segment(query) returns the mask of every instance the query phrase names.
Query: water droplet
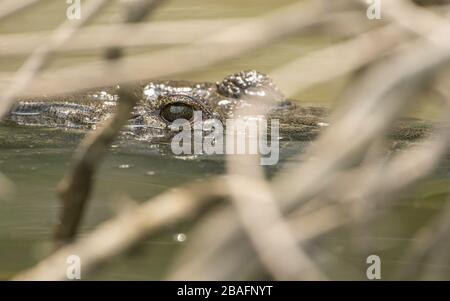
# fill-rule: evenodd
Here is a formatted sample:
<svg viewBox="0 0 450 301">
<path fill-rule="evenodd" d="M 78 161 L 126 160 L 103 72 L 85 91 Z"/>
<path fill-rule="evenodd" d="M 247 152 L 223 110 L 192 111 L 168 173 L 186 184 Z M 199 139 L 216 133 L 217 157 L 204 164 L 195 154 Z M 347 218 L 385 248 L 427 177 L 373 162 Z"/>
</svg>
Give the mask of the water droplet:
<svg viewBox="0 0 450 301">
<path fill-rule="evenodd" d="M 182 233 L 179 233 L 174 235 L 174 240 L 178 242 L 182 242 L 186 241 L 187 237 L 186 234 Z"/>
<path fill-rule="evenodd" d="M 132 165 L 128 164 L 122 164 L 117 167 L 120 169 L 128 169 L 132 167 Z"/>
</svg>

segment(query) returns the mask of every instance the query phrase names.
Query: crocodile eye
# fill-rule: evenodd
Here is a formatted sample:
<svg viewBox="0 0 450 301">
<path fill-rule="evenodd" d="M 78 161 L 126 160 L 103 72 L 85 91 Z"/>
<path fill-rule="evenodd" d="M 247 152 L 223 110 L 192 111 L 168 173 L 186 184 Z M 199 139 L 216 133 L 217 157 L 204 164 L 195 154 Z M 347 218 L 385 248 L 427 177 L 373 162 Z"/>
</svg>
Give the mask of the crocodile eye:
<svg viewBox="0 0 450 301">
<path fill-rule="evenodd" d="M 185 119 L 189 121 L 191 121 L 193 117 L 194 108 L 191 106 L 187 104 L 183 103 L 171 103 L 162 108 L 160 112 L 160 116 L 166 121 L 171 123 L 177 119 Z"/>
</svg>

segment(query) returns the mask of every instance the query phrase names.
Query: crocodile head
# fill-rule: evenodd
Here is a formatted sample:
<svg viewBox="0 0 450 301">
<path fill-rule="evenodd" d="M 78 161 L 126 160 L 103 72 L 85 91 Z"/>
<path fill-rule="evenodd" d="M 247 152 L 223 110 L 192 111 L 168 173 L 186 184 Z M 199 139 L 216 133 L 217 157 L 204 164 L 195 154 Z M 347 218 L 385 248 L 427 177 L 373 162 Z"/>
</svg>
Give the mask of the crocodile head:
<svg viewBox="0 0 450 301">
<path fill-rule="evenodd" d="M 139 85 L 135 92 L 139 99 L 126 127 L 125 134 L 139 140 L 152 141 L 166 140 L 174 135 L 172 125 L 175 120 L 183 119 L 193 123 L 197 112 L 201 112 L 203 122 L 213 119 L 217 119 L 223 122 L 227 119 L 236 117 L 237 112 L 250 108 L 264 113 L 268 119 L 278 119 L 280 126 L 280 136 L 290 140 L 310 140 L 318 134 L 322 128 L 328 126 L 327 119 L 327 109 L 320 107 L 308 107 L 297 105 L 283 96 L 270 77 L 257 71 L 243 71 L 227 76 L 220 82 L 201 82 L 195 83 L 183 81 L 156 81 Z M 9 120 L 19 124 L 34 125 L 50 127 L 90 129 L 107 118 L 114 112 L 118 99 L 118 90 L 120 86 L 87 91 L 81 93 L 50 98 L 44 98 L 20 101 L 12 110 L 8 116 Z M 408 125 L 396 135 L 402 138 L 416 138 L 422 135 L 425 127 L 419 126 L 413 130 Z"/>
<path fill-rule="evenodd" d="M 201 111 L 205 119 L 212 118 L 218 119 L 222 121 L 227 118 L 232 118 L 234 113 L 238 109 L 246 106 L 250 106 L 256 102 L 258 106 L 263 105 L 269 99 L 277 104 L 282 104 L 285 99 L 282 94 L 267 75 L 254 71 L 241 71 L 241 72 L 227 76 L 221 82 L 213 83 L 206 82 L 198 83 L 179 81 L 152 82 L 142 87 L 142 91 L 138 91 L 142 96 L 142 100 L 136 108 L 135 117 L 144 118 L 149 118 L 146 126 L 166 128 L 175 120 L 180 118 L 192 120 L 194 111 Z"/>
<path fill-rule="evenodd" d="M 268 118 L 274 118 L 279 119 L 282 133 L 286 133 L 291 137 L 311 139 L 317 133 L 319 128 L 325 126 L 326 108 L 300 107 L 285 98 L 269 76 L 259 72 L 252 70 L 250 71 L 242 71 L 226 76 L 222 81 L 214 83 L 205 82 L 197 83 L 178 81 L 152 82 L 142 87 L 137 93 L 142 96 L 142 100 L 136 108 L 130 121 L 129 127 L 138 138 L 145 139 L 169 138 L 172 131 L 171 124 L 178 119 L 184 119 L 194 123 L 194 112 L 199 110 L 202 114 L 202 120 L 206 122 L 211 119 L 217 119 L 224 123 L 226 119 L 235 118 L 236 112 L 249 111 L 256 108 L 258 112 L 265 112 Z"/>
</svg>

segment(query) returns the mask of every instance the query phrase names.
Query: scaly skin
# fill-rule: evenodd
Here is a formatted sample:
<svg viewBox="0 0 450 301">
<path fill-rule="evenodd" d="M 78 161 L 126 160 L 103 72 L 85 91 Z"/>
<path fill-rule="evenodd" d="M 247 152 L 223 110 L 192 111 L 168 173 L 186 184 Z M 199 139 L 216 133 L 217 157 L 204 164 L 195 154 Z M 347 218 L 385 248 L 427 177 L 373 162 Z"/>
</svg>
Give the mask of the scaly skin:
<svg viewBox="0 0 450 301">
<path fill-rule="evenodd" d="M 321 107 L 309 107 L 299 106 L 285 98 L 267 75 L 254 71 L 243 71 L 228 76 L 218 83 L 194 83 L 182 81 L 160 81 L 139 85 L 135 92 L 140 100 L 130 119 L 126 132 L 138 139 L 149 140 L 162 139 L 171 137 L 170 123 L 161 116 L 162 109 L 169 104 L 182 103 L 203 112 L 203 120 L 210 118 L 216 118 L 222 121 L 228 118 L 232 118 L 236 109 L 250 105 L 249 99 L 263 105 L 268 98 L 275 101 L 276 105 L 271 104 L 268 115 L 268 119 L 278 119 L 280 123 L 280 135 L 284 138 L 295 140 L 310 140 L 316 136 L 322 128 L 328 125 L 327 121 L 328 109 Z M 117 93 L 119 86 L 97 90 L 86 91 L 82 93 L 57 97 L 28 100 L 22 100 L 13 108 L 6 120 L 22 125 L 31 125 L 49 127 L 88 129 L 94 128 L 96 124 L 104 120 L 113 113 L 118 99 Z M 413 140 L 421 137 L 430 130 L 430 126 L 423 122 L 417 120 L 398 123 L 392 134 L 395 139 L 402 140 Z"/>
</svg>

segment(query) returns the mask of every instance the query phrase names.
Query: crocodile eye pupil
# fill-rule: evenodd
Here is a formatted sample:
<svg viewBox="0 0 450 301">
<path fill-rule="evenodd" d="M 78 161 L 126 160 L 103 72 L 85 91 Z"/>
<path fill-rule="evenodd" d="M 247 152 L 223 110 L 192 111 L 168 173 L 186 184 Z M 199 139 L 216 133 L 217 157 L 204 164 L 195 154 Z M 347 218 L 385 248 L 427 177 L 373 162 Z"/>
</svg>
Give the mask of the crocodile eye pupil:
<svg viewBox="0 0 450 301">
<path fill-rule="evenodd" d="M 162 118 L 169 122 L 173 122 L 177 119 L 185 119 L 189 121 L 192 120 L 193 116 L 193 111 L 194 111 L 192 106 L 182 103 L 174 103 L 167 105 L 162 109 L 160 114 Z"/>
</svg>

